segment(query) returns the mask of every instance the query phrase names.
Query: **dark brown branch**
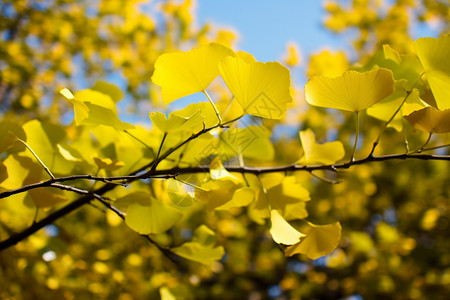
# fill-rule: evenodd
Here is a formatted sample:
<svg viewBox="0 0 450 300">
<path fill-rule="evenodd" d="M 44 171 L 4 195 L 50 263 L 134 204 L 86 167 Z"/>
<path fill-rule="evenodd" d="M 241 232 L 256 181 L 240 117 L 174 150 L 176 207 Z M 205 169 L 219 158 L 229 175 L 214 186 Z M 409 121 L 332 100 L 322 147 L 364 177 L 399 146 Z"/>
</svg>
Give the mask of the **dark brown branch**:
<svg viewBox="0 0 450 300">
<path fill-rule="evenodd" d="M 0 199 L 27 191 L 32 189 L 44 187 L 53 187 L 65 190 L 70 190 L 68 186 L 58 185 L 54 183 L 86 179 L 84 180 L 102 181 L 100 182 L 111 183 L 115 181 L 121 181 L 125 184 L 135 180 L 153 178 L 172 178 L 180 174 L 204 173 L 209 171 L 209 165 L 203 165 L 194 167 L 176 168 L 150 171 L 146 173 L 137 175 L 109 177 L 100 177 L 89 175 L 76 175 L 57 178 L 42 182 L 32 184 L 16 189 L 7 191 L 0 193 Z M 228 172 L 257 174 L 283 172 L 308 171 L 309 172 L 317 170 L 326 170 L 335 171 L 338 169 L 345 169 L 354 165 L 358 165 L 370 162 L 374 162 L 392 160 L 404 160 L 408 159 L 429 160 L 435 160 L 450 161 L 450 156 L 446 155 L 432 155 L 410 154 L 391 154 L 393 155 L 373 156 L 369 156 L 363 159 L 353 161 L 340 164 L 328 165 L 299 165 L 295 164 L 282 166 L 257 168 L 258 167 L 236 166 L 227 167 Z M 169 155 L 162 155 L 161 160 L 167 156 Z M 75 187 L 72 191 L 77 192 Z"/>
<path fill-rule="evenodd" d="M 90 202 L 93 197 L 91 194 L 87 194 L 55 212 L 49 215 L 45 218 L 33 224 L 29 227 L 21 232 L 14 235 L 5 240 L 0 242 L 0 251 L 4 250 L 14 245 L 28 237 L 44 227 L 52 223 L 58 219 L 73 211 Z M 107 192 L 115 187 L 115 185 L 110 184 L 104 186 L 96 191 L 97 194 L 102 194 Z"/>
</svg>

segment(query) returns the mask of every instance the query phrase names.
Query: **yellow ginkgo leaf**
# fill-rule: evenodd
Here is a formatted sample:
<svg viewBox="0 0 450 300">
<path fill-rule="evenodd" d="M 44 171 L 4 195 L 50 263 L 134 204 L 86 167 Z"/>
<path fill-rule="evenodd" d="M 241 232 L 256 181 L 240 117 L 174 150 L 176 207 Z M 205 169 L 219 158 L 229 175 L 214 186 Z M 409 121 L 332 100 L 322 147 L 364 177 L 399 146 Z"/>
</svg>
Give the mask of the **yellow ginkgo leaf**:
<svg viewBox="0 0 450 300">
<path fill-rule="evenodd" d="M 222 205 L 215 208 L 215 210 L 229 210 L 230 208 L 247 206 L 248 205 L 254 200 L 256 194 L 255 190 L 249 187 L 243 187 L 236 190 L 235 191 L 230 201 L 229 201 Z"/>
<path fill-rule="evenodd" d="M 37 188 L 39 189 L 34 189 L 29 191 L 29 194 L 31 198 L 34 202 L 36 206 L 36 207 L 41 208 L 51 207 L 56 205 L 67 201 L 68 199 L 61 191 L 49 188 Z"/>
<path fill-rule="evenodd" d="M 238 51 L 237 53 L 236 51 L 236 56 L 242 59 L 246 62 L 250 64 L 256 62 L 256 60 L 253 55 L 244 51 Z"/>
<path fill-rule="evenodd" d="M 450 56 L 450 35 L 446 35 L 437 39 L 428 37 L 426 38 L 420 38 L 414 42 L 414 47 L 419 58 L 423 66 L 438 108 L 441 109 L 450 109 L 450 60 L 448 59 Z"/>
<path fill-rule="evenodd" d="M 299 161 L 299 163 L 304 164 L 333 164 L 343 158 L 345 154 L 344 148 L 341 142 L 338 141 L 321 144 L 316 143 L 314 134 L 311 129 L 307 129 L 307 130 L 299 132 L 300 138 L 304 152 L 304 156 Z"/>
<path fill-rule="evenodd" d="M 199 102 L 190 104 L 184 108 L 175 112 L 174 113 L 178 116 L 188 118 L 194 115 L 199 111 L 202 116 L 204 116 L 203 122 L 200 122 L 199 127 L 198 125 L 197 131 L 199 131 L 205 126 L 206 128 L 211 127 L 217 124 L 217 116 L 213 107 L 209 102 Z"/>
<path fill-rule="evenodd" d="M 383 51 L 385 58 L 393 61 L 400 65 L 401 62 L 401 57 L 399 53 L 394 49 L 389 46 L 388 44 L 384 44 L 383 47 Z"/>
<path fill-rule="evenodd" d="M 211 178 L 216 180 L 223 179 L 228 179 L 236 182 L 237 184 L 240 180 L 235 176 L 228 172 L 223 165 L 220 159 L 220 157 L 216 157 L 211 161 L 210 166 L 210 174 Z"/>
<path fill-rule="evenodd" d="M 282 118 L 289 102 L 293 102 L 290 92 L 290 75 L 289 70 L 277 62 L 269 62 L 265 63 L 259 62 L 248 62 L 249 58 L 245 59 L 239 57 L 227 57 L 219 63 L 219 71 L 226 84 L 244 110 L 245 113 L 269 119 L 278 119 Z"/>
<path fill-rule="evenodd" d="M 279 211 L 286 220 L 290 220 L 306 218 L 308 215 L 305 202 L 311 200 L 309 191 L 296 181 L 295 176 L 286 176 L 279 184 L 275 185 L 268 189 L 265 194 L 261 192 L 259 196 L 264 198 L 267 197 L 269 201 L 271 208 Z M 261 201 L 267 202 L 267 198 Z"/>
<path fill-rule="evenodd" d="M 7 177 L 0 185 L 0 189 L 4 188 L 8 190 L 10 189 L 14 189 L 18 188 L 22 186 L 24 181 L 27 177 L 30 171 L 31 170 L 23 166 L 23 157 L 18 156 L 14 155 L 9 155 L 3 162 L 3 166 Z M 25 158 L 28 159 L 30 158 Z"/>
<path fill-rule="evenodd" d="M 154 234 L 161 233 L 169 229 L 182 218 L 182 213 L 170 206 L 162 203 L 158 199 L 151 198 L 150 205 L 143 205 L 136 203 L 129 205 L 126 214 L 125 222 L 130 228 L 141 234 Z"/>
<path fill-rule="evenodd" d="M 148 114 L 153 124 L 163 132 L 166 133 L 173 133 L 188 130 L 197 127 L 202 124 L 204 117 L 199 110 L 188 117 L 184 117 L 175 113 L 177 112 L 170 113 L 167 119 L 164 113 L 158 112 L 152 112 Z"/>
<path fill-rule="evenodd" d="M 285 256 L 291 256 L 298 253 L 305 254 L 308 258 L 312 259 L 316 259 L 322 256 L 330 254 L 331 252 L 335 250 L 339 243 L 341 235 L 341 226 L 339 222 L 334 223 L 326 225 L 315 225 L 308 222 L 306 226 L 302 230 L 306 236 L 298 243 L 294 245 L 290 246 L 285 249 Z"/>
<path fill-rule="evenodd" d="M 82 121 L 87 118 L 88 118 L 89 114 L 89 109 L 85 103 L 83 101 L 76 99 L 69 89 L 65 88 L 60 91 L 60 92 L 74 107 L 75 120 L 75 124 L 78 126 L 81 125 Z"/>
<path fill-rule="evenodd" d="M 450 108 L 442 111 L 430 106 L 419 110 L 415 111 L 408 115 L 404 117 L 407 121 L 411 123 L 416 129 L 430 133 L 445 133 L 450 132 Z"/>
<path fill-rule="evenodd" d="M 151 80 L 162 88 L 163 103 L 167 104 L 182 97 L 198 92 L 204 91 L 215 78 L 219 75 L 217 65 L 225 57 L 234 55 L 234 52 L 229 48 L 217 43 L 212 43 L 184 52 L 175 52 L 163 54 L 156 59 L 155 66 L 155 70 Z"/>
<path fill-rule="evenodd" d="M 91 90 L 94 90 L 109 96 L 114 102 L 117 102 L 121 100 L 124 96 L 124 95 L 120 88 L 113 84 L 102 81 L 97 81 L 91 88 Z"/>
<path fill-rule="evenodd" d="M 196 190 L 196 198 L 201 200 L 207 202 L 207 209 L 211 211 L 223 205 L 232 200 L 234 194 L 237 189 L 241 187 L 241 185 L 237 183 L 235 179 L 225 178 L 217 180 L 209 181 L 201 185 L 201 190 Z"/>
<path fill-rule="evenodd" d="M 390 95 L 394 90 L 394 81 L 392 72 L 387 69 L 381 68 L 372 71 L 361 73 L 354 71 L 347 71 L 341 76 L 335 78 L 331 78 L 321 75 L 315 76 L 309 80 L 305 86 L 305 92 L 306 100 L 310 105 L 356 112 L 362 111 Z"/>
<path fill-rule="evenodd" d="M 93 155 L 93 157 L 92 157 L 95 163 L 99 169 L 103 169 L 109 171 L 114 171 L 124 166 L 124 163 L 120 161 L 114 160 L 109 159 L 111 158 L 101 158 L 97 155 Z"/>
<path fill-rule="evenodd" d="M 301 239 L 305 237 L 305 235 L 297 230 L 288 223 L 280 214 L 277 210 L 271 210 L 271 226 L 270 233 L 275 242 L 279 244 L 289 245 L 293 245 L 299 243 Z"/>
<path fill-rule="evenodd" d="M 210 265 L 213 261 L 220 260 L 224 254 L 224 248 L 220 246 L 215 247 L 216 237 L 214 232 L 205 225 L 201 225 L 200 227 L 196 229 L 192 242 L 185 243 L 179 247 L 174 248 L 170 249 L 175 253 L 180 256 L 206 265 Z"/>
<path fill-rule="evenodd" d="M 249 126 L 245 128 L 231 128 L 221 133 L 219 141 L 219 152 L 223 157 L 229 158 L 237 155 L 241 155 L 246 158 L 261 160 L 268 160 L 273 159 L 275 153 L 273 144 L 270 140 L 270 131 L 261 126 Z"/>
<path fill-rule="evenodd" d="M 294 67 L 300 64 L 301 59 L 300 52 L 300 51 L 297 44 L 292 42 L 289 42 L 287 46 L 286 53 L 284 59 L 285 64 L 291 67 Z"/>
<path fill-rule="evenodd" d="M 399 111 L 388 125 L 398 131 L 401 132 L 403 128 L 403 115 L 407 114 L 411 111 L 418 110 L 427 106 L 425 102 L 420 99 L 418 90 L 414 89 L 409 94 L 404 104 L 403 102 L 407 94 L 407 81 L 403 79 L 395 82 L 395 91 L 388 97 L 367 109 L 367 114 L 383 121 L 388 121 L 401 104 L 403 103 Z"/>
<path fill-rule="evenodd" d="M 343 72 L 347 71 L 349 67 L 349 63 L 347 58 L 344 52 L 339 52 L 333 53 L 326 50 L 319 53 L 311 56 L 307 72 L 307 76 L 310 77 L 320 74 L 330 77 L 336 77 L 342 75 Z"/>
</svg>

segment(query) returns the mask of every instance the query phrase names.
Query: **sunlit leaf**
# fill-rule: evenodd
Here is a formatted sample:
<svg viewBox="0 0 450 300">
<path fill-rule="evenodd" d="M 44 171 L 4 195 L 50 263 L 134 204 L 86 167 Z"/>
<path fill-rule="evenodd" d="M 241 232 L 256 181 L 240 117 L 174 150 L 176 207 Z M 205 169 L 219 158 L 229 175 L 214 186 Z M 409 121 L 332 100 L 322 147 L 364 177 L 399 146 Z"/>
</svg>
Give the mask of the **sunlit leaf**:
<svg viewBox="0 0 450 300">
<path fill-rule="evenodd" d="M 289 245 L 293 245 L 299 242 L 305 235 L 298 231 L 287 222 L 280 214 L 277 210 L 271 210 L 271 227 L 270 232 L 275 242 L 279 244 Z"/>
<path fill-rule="evenodd" d="M 0 162 L 0 188 L 1 186 L 1 182 L 3 182 L 6 178 L 7 180 L 8 176 L 7 167 L 2 163 L 4 162 Z"/>
<path fill-rule="evenodd" d="M 239 57 L 228 57 L 219 63 L 219 71 L 226 84 L 244 110 L 245 113 L 269 119 L 278 119 L 282 118 L 286 110 L 287 106 L 292 100 L 290 93 L 290 77 L 289 70 L 277 62 L 269 62 L 265 63 L 259 62 L 253 62 L 249 63 Z"/>
<path fill-rule="evenodd" d="M 26 135 L 24 131 L 21 126 L 12 122 L 5 121 L 1 121 L 0 124 L 0 153 L 2 153 L 8 149 L 10 147 L 17 141 L 17 137 L 24 141 L 26 141 Z M 23 145 L 17 144 L 21 146 L 21 147 L 16 150 L 20 150 L 19 149 L 22 151 L 26 149 Z"/>
<path fill-rule="evenodd" d="M 35 119 L 28 122 L 23 125 L 23 128 L 27 136 L 27 143 L 36 154 L 52 172 L 57 173 L 66 174 L 70 172 L 75 162 L 66 160 L 60 153 L 57 145 L 64 141 L 66 137 L 66 133 L 62 126 L 56 124 L 41 122 Z M 35 161 L 35 157 L 28 150 L 22 153 Z"/>
<path fill-rule="evenodd" d="M 201 263 L 206 265 L 210 265 L 214 261 L 220 260 L 224 254 L 224 248 L 220 246 L 215 247 L 215 233 L 205 225 L 202 225 L 195 231 L 193 241 L 185 243 L 179 247 L 173 248 L 171 250 L 178 255 L 187 259 Z"/>
<path fill-rule="evenodd" d="M 311 200 L 309 191 L 296 181 L 295 177 L 291 176 L 287 176 L 278 184 L 266 190 L 266 195 L 260 192 L 260 197 L 267 197 L 269 201 L 271 209 L 275 209 L 279 211 L 286 220 L 300 219 L 305 218 L 308 216 L 305 205 L 305 202 Z"/>
<path fill-rule="evenodd" d="M 75 119 L 75 123 L 77 126 L 81 125 L 82 121 L 88 117 L 89 115 L 89 109 L 86 104 L 82 101 L 75 98 L 71 91 L 66 88 L 65 88 L 60 91 L 60 93 L 73 105 L 74 109 Z"/>
<path fill-rule="evenodd" d="M 112 97 L 108 94 L 103 92 L 104 89 L 107 89 L 106 85 L 102 84 L 96 88 L 98 88 L 102 91 L 91 89 L 87 89 L 76 92 L 74 96 L 68 89 L 63 89 L 59 92 L 74 105 L 75 123 L 77 126 L 82 125 L 103 125 L 110 126 L 118 130 L 124 130 L 133 128 L 133 125 L 121 121 L 118 117 L 115 103 L 112 98 L 113 97 L 118 98 L 117 91 L 106 91 L 113 94 Z"/>
<path fill-rule="evenodd" d="M 450 56 L 450 35 L 445 35 L 437 39 L 428 37 L 426 38 L 420 38 L 414 42 L 414 47 L 419 58 L 422 63 L 427 78 L 436 101 L 437 107 L 442 110 L 450 108 L 450 60 L 448 59 Z"/>
<path fill-rule="evenodd" d="M 150 112 L 149 116 L 155 126 L 163 132 L 168 133 L 173 133 L 182 131 L 189 130 L 202 124 L 204 118 L 199 110 L 194 113 L 188 117 L 184 117 L 176 114 L 176 112 L 170 113 L 167 119 L 164 113 L 158 112 Z"/>
<path fill-rule="evenodd" d="M 231 128 L 221 133 L 219 141 L 220 141 L 219 146 L 219 153 L 227 158 L 231 158 L 240 154 L 247 158 L 262 160 L 269 160 L 273 159 L 275 153 L 272 142 L 270 140 L 270 131 L 269 131 L 263 127 L 257 126 L 249 126 L 245 128 Z"/>
<path fill-rule="evenodd" d="M 151 80 L 162 88 L 163 103 L 167 104 L 182 97 L 205 90 L 209 85 L 219 74 L 217 66 L 222 59 L 235 54 L 232 50 L 222 45 L 216 43 L 212 43 L 186 52 L 175 52 L 163 54 L 157 58 L 155 65 L 155 71 Z"/>
<path fill-rule="evenodd" d="M 93 155 L 93 159 L 95 163 L 99 169 L 103 169 L 109 171 L 114 171 L 124 166 L 124 163 L 120 161 L 109 159 L 111 158 L 102 158 L 97 155 Z"/>
<path fill-rule="evenodd" d="M 389 59 L 399 64 L 401 63 L 401 57 L 399 53 L 394 49 L 389 46 L 390 45 L 384 44 L 383 47 L 383 52 L 386 59 Z"/>
<path fill-rule="evenodd" d="M 326 165 L 335 163 L 344 157 L 345 153 L 344 147 L 340 141 L 330 142 L 322 144 L 318 144 L 315 140 L 315 136 L 311 129 L 306 129 L 308 130 L 300 131 L 299 134 L 300 138 L 304 152 L 304 156 L 299 161 L 299 163 L 304 164 L 324 164 Z"/>
<path fill-rule="evenodd" d="M 63 157 L 64 158 L 69 161 L 79 162 L 83 160 L 79 157 L 74 156 L 68 148 L 64 147 L 60 144 L 58 144 L 56 145 L 59 152 Z"/>
<path fill-rule="evenodd" d="M 114 102 L 117 102 L 121 100 L 124 96 L 124 95 L 120 88 L 113 84 L 102 81 L 98 81 L 89 89 L 94 90 L 109 96 Z"/>
<path fill-rule="evenodd" d="M 167 194 L 168 198 L 172 204 L 179 208 L 182 207 L 189 207 L 195 204 L 198 200 L 194 197 L 194 193 L 187 188 L 193 188 L 184 183 L 174 179 L 169 179 L 166 181 L 167 185 Z"/>
<path fill-rule="evenodd" d="M 306 101 L 310 104 L 316 106 L 339 109 L 349 111 L 359 112 L 364 110 L 388 96 L 394 91 L 394 80 L 391 70 L 381 68 L 372 71 L 361 73 L 354 71 L 347 71 L 341 76 L 334 78 L 329 78 L 322 75 L 315 76 L 309 80 L 305 86 Z"/>
<path fill-rule="evenodd" d="M 215 180 L 222 179 L 229 179 L 233 181 L 238 182 L 239 180 L 238 178 L 227 171 L 223 165 L 219 157 L 215 157 L 210 164 L 210 172 L 211 178 Z"/>
<path fill-rule="evenodd" d="M 287 47 L 286 53 L 284 59 L 285 64 L 291 67 L 294 67 L 300 64 L 301 59 L 300 55 L 300 51 L 297 45 L 297 44 L 291 42 L 291 43 L 288 44 Z"/>
<path fill-rule="evenodd" d="M 162 203 L 156 199 L 152 198 L 149 205 L 144 206 L 138 203 L 131 204 L 127 209 L 125 221 L 130 228 L 141 234 L 146 234 L 161 233 L 168 230 L 180 220 L 182 216 L 182 214 L 174 208 Z"/>
<path fill-rule="evenodd" d="M 106 107 L 95 104 L 89 103 L 85 103 L 89 109 L 89 114 L 88 118 L 84 119 L 81 125 L 103 125 L 112 127 L 117 130 L 121 131 L 133 128 L 134 126 L 128 123 L 121 121 L 117 115 L 114 111 Z"/>
<path fill-rule="evenodd" d="M 399 107 L 407 95 L 406 80 L 400 80 L 395 82 L 395 91 L 391 95 L 367 109 L 367 114 L 383 121 L 388 121 Z M 408 96 L 405 103 L 401 106 L 400 110 L 389 124 L 388 126 L 391 127 L 400 132 L 403 128 L 403 116 L 410 113 L 411 111 L 418 110 L 427 106 L 427 104 L 420 99 L 418 90 L 414 89 Z"/>
<path fill-rule="evenodd" d="M 178 116 L 188 118 L 194 115 L 199 111 L 203 118 L 202 122 L 197 125 L 196 131 L 200 131 L 203 127 L 203 121 L 206 128 L 211 127 L 217 124 L 217 116 L 212 105 L 208 102 L 200 102 L 198 103 L 194 103 L 190 104 L 184 108 L 175 112 L 174 113 Z"/>
<path fill-rule="evenodd" d="M 285 256 L 291 256 L 299 253 L 304 254 L 311 259 L 316 259 L 322 256 L 330 254 L 334 250 L 335 250 L 339 243 L 341 235 L 341 226 L 339 222 L 334 223 L 326 225 L 315 225 L 308 222 L 307 225 L 302 228 L 301 232 L 307 235 L 298 243 L 288 247 L 285 250 Z"/>
<path fill-rule="evenodd" d="M 230 201 L 228 201 L 222 205 L 219 206 L 214 209 L 217 210 L 229 210 L 230 208 L 247 206 L 248 205 L 254 201 L 255 196 L 256 192 L 252 188 L 248 187 L 243 187 L 234 191 L 233 195 Z"/>
<path fill-rule="evenodd" d="M 337 77 L 342 75 L 349 67 L 349 63 L 344 52 L 336 52 L 334 53 L 326 50 L 319 53 L 311 55 L 309 64 L 307 72 L 307 76 L 310 77 L 320 74 L 329 77 Z"/>
<path fill-rule="evenodd" d="M 0 183 L 0 187 L 8 190 L 13 189 L 19 188 L 19 187 L 23 186 L 23 182 L 28 175 L 29 169 L 22 165 L 24 161 L 19 156 L 13 155 L 9 155 L 3 162 L 3 166 L 5 167 L 4 172 L 7 172 L 7 177 L 4 181 Z"/>
<path fill-rule="evenodd" d="M 237 183 L 235 179 L 226 178 L 218 180 L 212 180 L 202 184 L 201 186 L 201 190 L 196 191 L 196 197 L 203 201 L 207 202 L 207 206 L 208 210 L 213 210 L 218 207 L 222 206 L 231 200 L 236 190 L 242 186 L 238 183 Z"/>
<path fill-rule="evenodd" d="M 104 93 L 97 90 L 89 89 L 85 89 L 83 90 L 77 91 L 74 95 L 75 99 L 83 102 L 87 105 L 89 104 L 93 104 L 110 110 L 115 114 L 117 114 L 116 104 L 115 103 L 109 95 Z"/>
<path fill-rule="evenodd" d="M 29 191 L 29 194 L 34 203 L 35 203 L 36 207 L 41 208 L 51 207 L 56 205 L 67 201 L 69 199 L 61 191 L 57 189 L 45 188 L 39 188 L 37 189 L 33 189 Z"/>
<path fill-rule="evenodd" d="M 438 110 L 435 108 L 430 106 L 419 110 L 415 111 L 408 115 L 404 116 L 405 119 L 413 125 L 416 129 L 430 133 L 443 133 L 450 132 L 450 109 L 442 110 Z"/>
</svg>

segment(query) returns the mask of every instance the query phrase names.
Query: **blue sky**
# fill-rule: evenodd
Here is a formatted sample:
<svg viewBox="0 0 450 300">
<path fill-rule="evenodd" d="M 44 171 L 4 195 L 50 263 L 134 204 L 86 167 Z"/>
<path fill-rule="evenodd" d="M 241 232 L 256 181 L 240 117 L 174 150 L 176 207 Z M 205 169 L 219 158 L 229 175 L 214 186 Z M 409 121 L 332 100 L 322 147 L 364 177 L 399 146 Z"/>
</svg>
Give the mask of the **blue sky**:
<svg viewBox="0 0 450 300">
<path fill-rule="evenodd" d="M 266 61 L 280 60 L 285 50 L 287 41 L 294 41 L 300 46 L 303 56 L 319 50 L 328 45 L 331 48 L 341 48 L 346 44 L 343 40 L 324 30 L 321 22 L 325 16 L 325 12 L 322 7 L 324 1 L 310 0 L 284 1 L 262 0 L 248 0 L 242 1 L 235 0 L 223 1 L 197 0 L 197 15 L 199 23 L 209 22 L 213 24 L 236 29 L 240 37 L 238 45 L 240 49 L 253 54 L 257 60 Z"/>
</svg>

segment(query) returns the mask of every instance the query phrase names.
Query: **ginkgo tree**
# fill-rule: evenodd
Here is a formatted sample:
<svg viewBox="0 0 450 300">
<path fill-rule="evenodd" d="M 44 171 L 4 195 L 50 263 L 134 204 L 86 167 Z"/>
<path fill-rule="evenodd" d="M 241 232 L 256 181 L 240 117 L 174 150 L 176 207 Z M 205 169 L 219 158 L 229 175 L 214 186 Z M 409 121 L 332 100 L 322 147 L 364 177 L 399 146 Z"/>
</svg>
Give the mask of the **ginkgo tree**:
<svg viewBox="0 0 450 300">
<path fill-rule="evenodd" d="M 227 259 L 241 255 L 231 245 L 252 232 L 239 226 L 253 228 L 264 240 L 260 242 L 284 254 L 284 260 L 316 260 L 327 255 L 339 268 L 350 262 L 340 258 L 346 243 L 356 244 L 353 251 L 370 256 L 371 241 L 365 232 L 352 232 L 347 240 L 340 239 L 345 229 L 338 215 L 316 218 L 321 212 L 329 212 L 326 202 L 316 206 L 323 184 L 336 188 L 354 180 L 346 177 L 360 167 L 399 160 L 436 162 L 449 161 L 450 103 L 450 69 L 447 58 L 450 51 L 450 37 L 446 35 L 439 38 L 421 38 L 415 41 L 410 53 L 400 53 L 387 44 L 363 64 L 337 64 L 334 75 L 315 70 L 305 86 L 303 107 L 311 117 L 305 118 L 310 124 L 297 125 L 294 135 L 299 153 L 295 159 L 286 163 L 280 155 L 285 153 L 272 129 L 286 120 L 290 110 L 295 109 L 296 91 L 290 76 L 290 70 L 278 62 L 259 62 L 250 54 L 219 43 L 204 43 L 187 51 L 173 51 L 162 54 L 155 61 L 152 83 L 160 87 L 163 104 L 167 104 L 193 94 L 199 99 L 183 108 L 166 114 L 161 110 L 148 111 L 148 125 L 131 124 L 120 119 L 116 105 L 124 96 L 120 88 L 100 80 L 88 89 L 73 91 L 63 87 L 60 98 L 73 106 L 73 122 L 66 125 L 35 119 L 22 122 L 9 117 L 0 123 L 1 148 L 0 177 L 1 210 L 7 212 L 0 250 L 35 242 L 32 237 L 51 224 L 88 205 L 105 212 L 109 225 L 114 226 L 122 222 L 141 239 L 152 244 L 159 253 L 150 256 L 161 255 L 183 274 L 186 263 L 202 269 L 189 279 L 193 286 L 213 273 L 220 273 Z M 379 223 L 374 230 L 386 246 L 395 248 L 399 255 L 407 255 L 415 246 L 415 239 L 404 237 L 388 224 Z M 161 272 L 152 287 L 164 300 L 193 292 L 185 285 L 170 281 L 172 277 Z M 312 129 L 329 126 L 323 120 L 327 115 L 347 120 L 341 124 L 345 134 L 326 141 Z M 430 210 L 422 228 L 433 228 L 439 211 Z M 392 146 L 389 137 L 397 134 L 403 142 Z M 96 270 L 105 274 L 110 270 L 104 264 L 96 264 Z M 349 192 L 349 198 L 355 201 L 349 212 L 357 206 L 357 197 Z M 257 265 L 271 265 L 269 256 Z M 312 276 L 311 282 L 321 283 L 320 275 Z M 129 262 L 140 265 L 139 258 L 132 256 Z M 288 278 L 283 278 L 286 289 L 290 291 Z M 112 253 L 97 254 L 106 260 Z M 368 193 L 374 186 L 368 185 L 363 188 Z M 278 254 L 269 254 L 279 260 Z"/>
</svg>

